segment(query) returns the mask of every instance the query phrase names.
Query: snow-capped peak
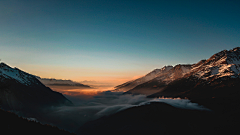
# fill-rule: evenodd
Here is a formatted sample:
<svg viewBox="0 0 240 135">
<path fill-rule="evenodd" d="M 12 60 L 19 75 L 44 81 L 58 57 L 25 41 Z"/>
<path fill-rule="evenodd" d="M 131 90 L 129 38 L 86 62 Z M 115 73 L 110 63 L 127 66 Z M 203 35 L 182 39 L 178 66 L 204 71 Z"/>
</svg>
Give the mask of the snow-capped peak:
<svg viewBox="0 0 240 135">
<path fill-rule="evenodd" d="M 169 83 L 179 78 L 182 78 L 185 74 L 189 73 L 190 70 L 191 72 L 191 66 L 193 65 L 185 65 L 179 64 L 173 67 L 172 66 L 168 68 L 169 69 L 164 72 L 158 73 L 156 77 L 157 80 L 159 81 L 163 81 L 168 84 Z"/>
<path fill-rule="evenodd" d="M 238 48 L 235 48 L 227 52 L 227 57 L 226 62 L 229 64 L 240 64 L 240 47 L 236 47 Z"/>
<path fill-rule="evenodd" d="M 12 68 L 4 63 L 0 63 L 0 76 L 4 76 L 2 77 L 7 78 L 14 79 L 20 83 L 27 85 L 31 85 L 33 82 L 35 83 L 39 83 L 38 82 L 34 82 L 34 79 L 35 77 L 34 76 L 22 71 L 15 67 L 16 68 Z"/>
<path fill-rule="evenodd" d="M 197 78 L 206 79 L 215 78 L 226 77 L 226 76 L 234 78 L 238 77 L 240 72 L 240 47 L 238 47 L 228 51 L 226 50 L 224 50 L 220 52 L 215 54 L 204 62 L 200 62 L 194 65 L 193 66 L 191 72 L 193 75 L 199 77 Z"/>
<path fill-rule="evenodd" d="M 166 72 L 173 68 L 173 66 L 164 66 L 164 67 L 160 69 L 156 69 L 144 76 L 136 80 L 136 82 L 140 84 L 141 83 L 147 82 L 148 81 L 154 78 L 159 74 L 165 73 Z"/>
</svg>

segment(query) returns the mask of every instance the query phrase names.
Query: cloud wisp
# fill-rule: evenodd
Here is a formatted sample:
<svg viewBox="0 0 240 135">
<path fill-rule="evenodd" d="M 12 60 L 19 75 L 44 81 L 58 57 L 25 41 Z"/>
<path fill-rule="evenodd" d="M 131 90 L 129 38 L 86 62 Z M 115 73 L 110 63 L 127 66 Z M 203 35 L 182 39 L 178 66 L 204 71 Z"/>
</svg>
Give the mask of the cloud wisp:
<svg viewBox="0 0 240 135">
<path fill-rule="evenodd" d="M 163 98 L 156 98 L 146 102 L 141 103 L 140 105 L 143 105 L 148 104 L 152 102 L 163 102 L 173 106 L 177 108 L 185 109 L 198 110 L 211 111 L 210 109 L 206 108 L 203 106 L 201 106 L 196 103 L 192 103 L 189 99 L 173 98 L 167 98 L 161 97 Z"/>
</svg>

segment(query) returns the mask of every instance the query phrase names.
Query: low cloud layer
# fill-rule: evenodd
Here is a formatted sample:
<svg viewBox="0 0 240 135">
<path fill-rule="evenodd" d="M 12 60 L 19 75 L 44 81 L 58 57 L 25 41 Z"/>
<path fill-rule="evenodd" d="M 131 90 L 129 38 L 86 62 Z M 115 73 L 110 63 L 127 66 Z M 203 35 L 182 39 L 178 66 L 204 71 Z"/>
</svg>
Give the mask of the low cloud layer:
<svg viewBox="0 0 240 135">
<path fill-rule="evenodd" d="M 189 100 L 188 99 L 172 98 L 156 98 L 158 99 L 153 99 L 149 101 L 141 103 L 140 105 L 143 105 L 148 104 L 152 102 L 163 102 L 173 106 L 177 108 L 187 109 L 196 110 L 201 110 L 210 111 L 210 110 L 204 107 L 197 104 L 198 103 L 193 103 Z"/>
<path fill-rule="evenodd" d="M 59 127 L 70 131 L 74 131 L 82 125 L 88 121 L 94 120 L 103 116 L 109 115 L 131 107 L 145 105 L 150 103 L 151 102 L 164 102 L 178 108 L 190 109 L 203 110 L 209 110 L 195 103 L 191 103 L 190 100 L 186 99 L 171 99 L 167 98 L 151 99 L 145 97 L 147 96 L 143 95 L 122 95 L 122 92 L 118 92 L 104 91 L 106 92 L 101 92 L 96 95 L 86 99 L 86 98 L 78 96 L 76 97 L 67 95 L 69 96 L 66 97 L 72 100 L 75 105 L 76 106 L 65 106 L 54 108 L 52 108 L 50 112 L 48 112 L 47 116 L 49 119 L 53 119 L 53 121 L 59 121 L 54 125 L 59 126 Z"/>
</svg>

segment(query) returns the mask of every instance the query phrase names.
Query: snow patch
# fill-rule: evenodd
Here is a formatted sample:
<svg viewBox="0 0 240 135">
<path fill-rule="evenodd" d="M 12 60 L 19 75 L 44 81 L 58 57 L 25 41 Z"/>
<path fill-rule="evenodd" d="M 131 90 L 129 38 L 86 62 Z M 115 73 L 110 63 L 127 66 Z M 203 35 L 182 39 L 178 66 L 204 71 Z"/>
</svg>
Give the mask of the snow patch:
<svg viewBox="0 0 240 135">
<path fill-rule="evenodd" d="M 30 121 L 38 122 L 36 118 L 25 118 Z"/>
<path fill-rule="evenodd" d="M 225 50 L 218 53 L 212 56 L 208 61 L 210 61 L 210 63 L 204 65 L 204 64 L 197 67 L 194 67 L 191 71 L 196 77 L 201 78 L 207 80 L 208 78 L 215 77 L 219 78 L 228 76 L 229 77 L 233 78 L 238 77 L 238 75 L 240 72 L 240 48 L 236 48 L 234 49 L 229 51 Z M 234 76 L 236 77 L 233 77 Z"/>
<path fill-rule="evenodd" d="M 183 77 L 185 74 L 186 74 L 191 71 L 191 68 L 187 68 L 183 66 L 181 66 L 182 72 Z"/>
</svg>

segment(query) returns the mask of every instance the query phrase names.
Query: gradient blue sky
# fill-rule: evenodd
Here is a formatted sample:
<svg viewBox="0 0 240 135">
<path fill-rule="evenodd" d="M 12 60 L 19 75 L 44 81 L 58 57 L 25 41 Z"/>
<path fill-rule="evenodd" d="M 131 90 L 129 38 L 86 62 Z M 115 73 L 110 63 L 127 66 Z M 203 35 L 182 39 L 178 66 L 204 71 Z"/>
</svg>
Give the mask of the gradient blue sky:
<svg viewBox="0 0 240 135">
<path fill-rule="evenodd" d="M 215 53 L 225 49 L 229 50 L 240 45 L 240 0 L 234 0 L 169 0 L 164 1 L 158 0 L 0 0 L 0 57 L 2 61 L 10 65 L 39 76 L 62 79 L 71 79 L 77 81 L 87 80 L 108 81 L 113 81 L 117 83 L 121 83 L 134 77 L 143 75 L 156 68 L 160 68 L 165 65 L 175 65 L 181 63 L 195 63 L 202 59 L 208 58 Z"/>
</svg>

